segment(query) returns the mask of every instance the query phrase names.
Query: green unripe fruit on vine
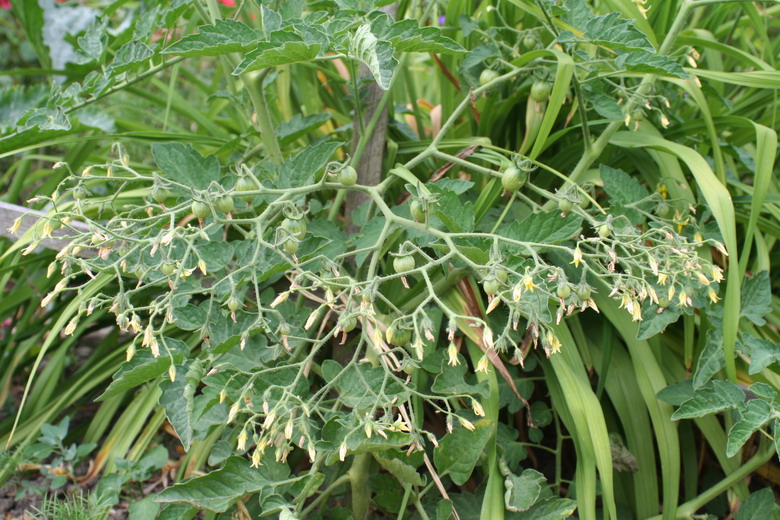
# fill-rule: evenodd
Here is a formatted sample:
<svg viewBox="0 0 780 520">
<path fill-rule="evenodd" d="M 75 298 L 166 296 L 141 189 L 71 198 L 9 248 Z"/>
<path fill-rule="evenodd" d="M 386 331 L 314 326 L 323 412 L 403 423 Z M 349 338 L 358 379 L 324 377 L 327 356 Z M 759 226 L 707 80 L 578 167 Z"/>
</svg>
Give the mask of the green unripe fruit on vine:
<svg viewBox="0 0 780 520">
<path fill-rule="evenodd" d="M 571 287 L 567 284 L 561 284 L 563 285 L 558 285 L 556 292 L 557 296 L 562 299 L 567 299 L 571 294 Z"/>
<path fill-rule="evenodd" d="M 80 185 L 75 188 L 74 189 L 72 193 L 75 200 L 82 200 L 88 197 L 89 197 L 90 193 L 87 189 Z"/>
<path fill-rule="evenodd" d="M 238 178 L 235 187 L 236 192 L 245 192 L 254 191 L 258 189 L 258 187 L 253 179 L 247 176 L 242 176 Z M 239 198 L 244 201 L 248 203 L 254 199 L 255 195 L 240 195 Z"/>
<path fill-rule="evenodd" d="M 655 211 L 658 216 L 662 218 L 666 218 L 670 216 L 672 211 L 671 210 L 671 206 L 667 202 L 663 201 L 656 206 Z"/>
<path fill-rule="evenodd" d="M 601 238 L 608 238 L 611 234 L 611 229 L 609 225 L 605 224 L 602 224 L 598 229 L 598 233 Z"/>
<path fill-rule="evenodd" d="M 211 212 L 209 205 L 204 202 L 198 201 L 193 201 L 191 208 L 192 213 L 199 219 L 203 219 L 209 216 Z"/>
<path fill-rule="evenodd" d="M 494 274 L 497 280 L 502 283 L 506 283 L 508 279 L 508 271 L 502 268 L 499 268 L 494 271 Z"/>
<path fill-rule="evenodd" d="M 397 273 L 404 273 L 413 270 L 415 267 L 415 261 L 413 256 L 409 255 L 395 257 L 393 263 L 393 267 Z"/>
<path fill-rule="evenodd" d="M 350 332 L 356 328 L 357 322 L 357 320 L 355 316 L 348 318 L 341 323 L 341 329 L 345 332 Z"/>
<path fill-rule="evenodd" d="M 357 180 L 357 173 L 354 167 L 348 165 L 343 168 L 337 173 L 336 180 L 339 183 L 346 186 L 352 186 L 356 184 Z"/>
<path fill-rule="evenodd" d="M 489 83 L 499 77 L 499 73 L 493 69 L 487 68 L 480 73 L 479 79 L 479 83 L 481 87 Z"/>
<path fill-rule="evenodd" d="M 670 299 L 664 295 L 662 296 L 658 295 L 658 306 L 663 309 L 668 307 L 670 304 Z"/>
<path fill-rule="evenodd" d="M 579 204 L 580 208 L 585 209 L 589 208 L 590 203 L 590 199 L 584 196 L 585 195 L 580 195 L 580 199 Z"/>
<path fill-rule="evenodd" d="M 286 252 L 292 255 L 296 254 L 299 248 L 299 242 L 291 238 L 289 238 L 283 243 L 283 247 Z"/>
<path fill-rule="evenodd" d="M 501 179 L 502 185 L 504 189 L 512 193 L 518 191 L 526 182 L 528 177 L 527 172 L 521 170 L 514 166 L 510 166 L 503 171 Z"/>
<path fill-rule="evenodd" d="M 162 264 L 160 268 L 161 272 L 167 276 L 171 276 L 174 273 L 175 269 L 175 264 L 168 262 L 166 262 Z"/>
<path fill-rule="evenodd" d="M 225 195 L 220 197 L 216 200 L 215 205 L 218 210 L 222 212 L 227 213 L 231 212 L 234 208 L 234 202 L 233 198 L 229 195 Z"/>
<path fill-rule="evenodd" d="M 403 346 L 409 343 L 411 339 L 411 331 L 407 329 L 402 329 L 394 323 L 387 328 L 385 335 L 386 341 L 390 344 L 398 346 Z"/>
<path fill-rule="evenodd" d="M 550 84 L 545 81 L 537 80 L 539 81 L 535 81 L 531 88 L 530 95 L 532 99 L 540 103 L 546 101 L 551 92 L 552 88 Z"/>
<path fill-rule="evenodd" d="M 489 295 L 495 295 L 498 291 L 500 286 L 500 282 L 495 278 L 490 278 L 484 281 L 483 286 L 485 293 Z"/>
<path fill-rule="evenodd" d="M 152 199 L 156 202 L 162 204 L 166 200 L 171 197 L 171 193 L 168 189 L 158 187 L 153 190 L 152 195 Z"/>
<path fill-rule="evenodd" d="M 414 199 L 410 205 L 410 211 L 411 215 L 415 221 L 421 223 L 425 222 L 427 215 L 424 204 L 421 200 Z"/>
<path fill-rule="evenodd" d="M 579 298 L 584 301 L 585 300 L 589 299 L 592 293 L 591 288 L 585 285 L 579 285 L 576 289 L 576 293 Z"/>
<path fill-rule="evenodd" d="M 527 36 L 523 38 L 522 43 L 524 48 L 528 50 L 531 50 L 536 48 L 537 42 L 536 38 L 535 38 L 531 36 Z"/>
<path fill-rule="evenodd" d="M 307 222 L 303 219 L 297 219 L 285 218 L 282 222 L 281 226 L 292 236 L 300 241 L 305 236 L 307 229 Z"/>
<path fill-rule="evenodd" d="M 286 336 L 290 334 L 291 330 L 290 326 L 286 322 L 282 322 L 279 326 L 277 330 L 278 334 L 282 336 Z"/>
<path fill-rule="evenodd" d="M 234 296 L 232 296 L 227 300 L 227 305 L 228 309 L 232 312 L 234 312 L 241 308 L 242 305 L 240 300 Z"/>
<path fill-rule="evenodd" d="M 567 199 L 561 198 L 558 203 L 559 210 L 564 213 L 567 213 L 573 209 L 574 205 L 574 204 L 571 200 Z"/>
</svg>

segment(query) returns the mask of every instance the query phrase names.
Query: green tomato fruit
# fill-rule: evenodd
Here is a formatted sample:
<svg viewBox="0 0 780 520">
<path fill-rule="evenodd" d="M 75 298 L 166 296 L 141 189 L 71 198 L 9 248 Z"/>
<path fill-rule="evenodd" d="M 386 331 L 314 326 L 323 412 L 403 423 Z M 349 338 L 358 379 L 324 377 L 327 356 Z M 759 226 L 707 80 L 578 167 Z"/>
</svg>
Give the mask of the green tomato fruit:
<svg viewBox="0 0 780 520">
<path fill-rule="evenodd" d="M 570 285 L 566 284 L 562 284 L 557 287 L 556 293 L 559 298 L 564 299 L 568 298 L 571 294 L 572 291 Z"/>
<path fill-rule="evenodd" d="M 479 79 L 479 83 L 481 87 L 489 83 L 499 77 L 499 73 L 493 69 L 487 68 L 480 73 Z"/>
<path fill-rule="evenodd" d="M 592 293 L 591 288 L 586 285 L 579 285 L 576 289 L 576 293 L 579 298 L 584 301 L 585 300 L 589 299 Z"/>
<path fill-rule="evenodd" d="M 485 293 L 489 295 L 495 295 L 498 291 L 500 287 L 500 282 L 495 278 L 489 278 L 484 281 L 483 286 Z"/>
<path fill-rule="evenodd" d="M 153 190 L 152 195 L 152 199 L 156 202 L 161 204 L 171 197 L 171 192 L 164 188 L 160 188 L 158 187 Z"/>
<path fill-rule="evenodd" d="M 357 173 L 354 167 L 348 165 L 343 168 L 337 173 L 336 177 L 336 181 L 341 184 L 347 186 L 352 186 L 356 184 L 357 180 Z"/>
<path fill-rule="evenodd" d="M 175 264 L 168 262 L 164 262 L 160 267 L 161 272 L 167 276 L 171 276 L 174 273 L 175 269 Z"/>
<path fill-rule="evenodd" d="M 552 89 L 551 85 L 545 81 L 537 80 L 539 81 L 535 81 L 531 88 L 530 94 L 531 98 L 540 103 L 546 101 L 550 94 Z"/>
<path fill-rule="evenodd" d="M 508 191 L 513 193 L 519 190 L 526 182 L 528 176 L 526 172 L 513 166 L 510 166 L 504 170 L 501 178 L 503 188 Z"/>
<path fill-rule="evenodd" d="M 658 297 L 658 304 L 659 308 L 666 308 L 671 304 L 670 299 L 666 297 L 666 295 L 661 296 L 660 294 Z"/>
<path fill-rule="evenodd" d="M 532 50 L 536 48 L 537 44 L 537 39 L 531 36 L 527 36 L 523 38 L 522 43 L 524 48 L 528 50 Z"/>
<path fill-rule="evenodd" d="M 394 258 L 393 265 L 394 268 L 397 273 L 404 273 L 413 270 L 415 267 L 415 261 L 413 256 L 409 255 L 402 256 L 398 256 Z"/>
<path fill-rule="evenodd" d="M 401 346 L 408 344 L 411 339 L 411 331 L 407 329 L 402 329 L 394 323 L 387 328 L 385 336 L 387 342 L 392 345 Z"/>
<path fill-rule="evenodd" d="M 232 296 L 228 299 L 227 304 L 227 306 L 230 311 L 234 312 L 241 308 L 242 304 L 240 300 L 234 296 Z"/>
<path fill-rule="evenodd" d="M 348 318 L 341 323 L 341 329 L 345 332 L 350 332 L 355 329 L 357 325 L 357 320 L 355 316 Z"/>
<path fill-rule="evenodd" d="M 410 204 L 410 212 L 414 220 L 420 223 L 425 222 L 427 215 L 424 205 L 423 201 L 416 199 Z"/>
<path fill-rule="evenodd" d="M 585 195 L 580 195 L 579 205 L 581 209 L 586 209 L 589 207 L 590 203 L 590 199 L 584 196 Z"/>
<path fill-rule="evenodd" d="M 502 283 L 506 283 L 508 279 L 508 271 L 502 268 L 497 268 L 494 273 L 497 280 Z"/>
<path fill-rule="evenodd" d="M 290 326 L 286 322 L 282 322 L 279 326 L 277 330 L 277 333 L 282 336 L 286 336 L 290 334 L 291 330 Z"/>
<path fill-rule="evenodd" d="M 289 238 L 283 243 L 283 247 L 286 252 L 292 255 L 296 254 L 299 248 L 299 242 L 291 238 Z"/>
<path fill-rule="evenodd" d="M 574 205 L 574 204 L 571 200 L 562 198 L 558 201 L 559 210 L 564 213 L 567 213 L 573 209 Z"/>
<path fill-rule="evenodd" d="M 192 212 L 197 218 L 202 219 L 208 217 L 211 213 L 210 207 L 207 203 L 200 201 L 193 201 L 191 208 Z"/>
<path fill-rule="evenodd" d="M 215 205 L 218 210 L 222 212 L 227 213 L 231 212 L 234 208 L 234 202 L 233 198 L 229 195 L 225 195 L 220 197 L 216 200 Z"/>
<path fill-rule="evenodd" d="M 611 234 L 611 229 L 609 225 L 605 224 L 602 224 L 598 229 L 598 233 L 601 238 L 608 238 Z"/>
<path fill-rule="evenodd" d="M 307 224 L 305 219 L 295 219 L 285 218 L 281 225 L 291 235 L 300 241 L 305 236 L 307 229 Z"/>
<path fill-rule="evenodd" d="M 258 187 L 253 179 L 247 176 L 240 176 L 236 182 L 235 190 L 240 193 L 258 190 Z M 248 203 L 252 201 L 256 197 L 253 195 L 240 195 L 240 199 Z"/>
<path fill-rule="evenodd" d="M 656 215 L 662 218 L 666 218 L 670 217 L 672 213 L 672 208 L 666 201 L 662 201 L 658 203 L 655 209 Z"/>
<path fill-rule="evenodd" d="M 74 188 L 72 193 L 75 200 L 81 200 L 85 199 L 89 197 L 90 193 L 87 189 L 80 185 Z"/>
</svg>

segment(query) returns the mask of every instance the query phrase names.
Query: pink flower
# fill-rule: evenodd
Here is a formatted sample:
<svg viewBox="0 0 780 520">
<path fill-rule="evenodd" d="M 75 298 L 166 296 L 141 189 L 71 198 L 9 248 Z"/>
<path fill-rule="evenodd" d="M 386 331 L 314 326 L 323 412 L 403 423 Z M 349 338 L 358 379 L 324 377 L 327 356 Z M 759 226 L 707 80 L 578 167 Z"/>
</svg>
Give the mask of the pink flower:
<svg viewBox="0 0 780 520">
<path fill-rule="evenodd" d="M 220 3 L 228 7 L 235 7 L 235 0 L 219 0 Z"/>
<path fill-rule="evenodd" d="M 0 9 L 8 10 L 12 9 L 11 8 L 10 0 L 0 0 Z"/>
</svg>

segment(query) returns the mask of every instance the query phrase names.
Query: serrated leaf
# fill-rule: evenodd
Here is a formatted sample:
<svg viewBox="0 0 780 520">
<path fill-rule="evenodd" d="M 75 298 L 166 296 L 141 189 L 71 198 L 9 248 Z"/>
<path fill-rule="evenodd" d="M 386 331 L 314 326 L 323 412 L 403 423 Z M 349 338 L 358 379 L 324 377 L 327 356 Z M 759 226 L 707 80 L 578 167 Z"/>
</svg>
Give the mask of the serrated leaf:
<svg viewBox="0 0 780 520">
<path fill-rule="evenodd" d="M 637 331 L 637 339 L 642 340 L 649 338 L 664 331 L 668 325 L 674 323 L 678 320 L 682 313 L 678 308 L 667 307 L 660 313 L 657 312 L 659 308 L 656 304 L 642 306 L 642 321 L 640 321 Z"/>
<path fill-rule="evenodd" d="M 343 143 L 339 141 L 328 140 L 319 142 L 312 146 L 308 146 L 294 156 L 287 159 L 279 169 L 279 176 L 276 180 L 275 187 L 280 188 L 299 187 L 311 183 L 318 172 L 324 169 L 332 156 L 335 152 Z"/>
<path fill-rule="evenodd" d="M 149 349 L 142 349 L 137 351 L 131 360 L 122 364 L 118 371 L 114 374 L 112 382 L 101 396 L 96 399 L 101 401 L 122 393 L 166 373 L 171 362 L 171 358 L 166 356 L 154 357 Z M 182 361 L 188 349 L 184 343 L 176 339 L 165 337 L 159 340 L 162 349 L 168 348 L 173 359 L 177 363 Z"/>
<path fill-rule="evenodd" d="M 339 393 L 339 398 L 346 406 L 358 410 L 366 409 L 375 405 L 380 396 L 378 392 L 382 392 L 383 398 L 392 399 L 397 396 L 399 404 L 405 402 L 408 397 L 406 390 L 395 380 L 387 379 L 385 371 L 380 367 L 373 367 L 365 363 L 349 366 L 345 371 L 343 366 L 333 360 L 325 360 L 322 364 L 323 377 L 326 381 L 333 382 Z"/>
<path fill-rule="evenodd" d="M 694 391 L 691 379 L 686 379 L 666 387 L 657 393 L 656 397 L 660 400 L 673 405 L 678 406 L 693 398 Z"/>
<path fill-rule="evenodd" d="M 120 74 L 130 70 L 137 65 L 150 59 L 154 54 L 151 48 L 144 43 L 136 40 L 131 40 L 120 47 L 116 53 L 111 68 L 114 74 Z"/>
<path fill-rule="evenodd" d="M 249 72 L 265 68 L 301 62 L 313 61 L 318 55 L 322 46 L 317 43 L 313 44 L 309 44 L 302 41 L 286 41 L 280 44 L 264 42 L 260 43 L 256 49 L 246 54 L 244 58 L 232 73 L 234 75 L 240 75 Z"/>
<path fill-rule="evenodd" d="M 546 481 L 544 475 L 533 469 L 527 469 L 519 476 L 511 474 L 506 478 L 504 483 L 506 490 L 504 498 L 505 505 L 507 510 L 515 512 L 526 511 L 531 508 L 538 499 L 542 490 L 542 486 Z"/>
<path fill-rule="evenodd" d="M 584 0 L 567 0 L 565 4 L 566 14 L 563 19 L 572 26 L 581 31 L 585 40 L 597 45 L 602 45 L 613 51 L 640 51 L 655 52 L 655 48 L 643 33 L 636 28 L 633 21 L 621 17 L 620 12 L 613 12 L 596 17 L 588 7 Z"/>
<path fill-rule="evenodd" d="M 349 43 L 349 56 L 360 61 L 366 65 L 377 83 L 384 90 L 388 90 L 398 62 L 393 55 L 393 47 L 391 43 L 379 39 L 372 33 L 370 24 L 362 24 L 356 30 Z"/>
<path fill-rule="evenodd" d="M 756 430 L 764 426 L 773 416 L 773 411 L 771 406 L 765 401 L 761 399 L 754 399 L 749 401 L 744 405 L 739 408 L 740 419 L 735 423 L 729 431 L 728 436 L 726 454 L 729 457 L 734 456 Z"/>
<path fill-rule="evenodd" d="M 166 488 L 155 498 L 159 502 L 180 502 L 219 513 L 227 511 L 236 500 L 249 493 L 255 493 L 266 488 L 273 488 L 275 482 L 284 479 L 289 472 L 287 466 L 275 462 L 272 457 L 257 468 L 252 468 L 249 461 L 242 457 L 231 457 L 226 462 L 224 466 L 203 476 L 194 478 L 186 482 Z"/>
<path fill-rule="evenodd" d="M 649 73 L 662 76 L 671 76 L 681 78 L 688 78 L 688 74 L 684 70 L 678 63 L 665 56 L 653 54 L 645 52 L 632 52 L 618 56 L 615 62 L 619 68 L 634 72 L 643 73 Z"/>
<path fill-rule="evenodd" d="M 434 460 L 437 470 L 441 473 L 448 473 L 455 484 L 462 485 L 468 480 L 493 430 L 492 422 L 486 419 L 482 419 L 473 423 L 475 428 L 472 432 L 461 425 L 443 437 L 439 442 L 439 446 L 434 449 Z"/>
<path fill-rule="evenodd" d="M 695 391 L 694 397 L 684 403 L 672 414 L 671 419 L 674 420 L 702 417 L 706 415 L 737 407 L 744 401 L 744 393 L 737 386 L 730 382 L 717 380 L 711 380 L 703 387 Z"/>
<path fill-rule="evenodd" d="M 177 182 L 191 186 L 198 189 L 206 189 L 212 181 L 218 181 L 220 173 L 220 167 L 216 156 L 210 155 L 205 158 L 190 145 L 175 143 L 155 143 L 152 147 L 152 154 L 156 163 L 161 170 L 163 175 Z"/>
<path fill-rule="evenodd" d="M 486 382 L 472 384 L 465 382 L 465 376 L 468 370 L 466 365 L 461 358 L 461 362 L 457 365 L 451 366 L 443 359 L 441 363 L 441 372 L 437 375 L 431 388 L 432 392 L 445 395 L 462 395 L 467 394 L 478 395 L 486 399 L 489 395 L 489 389 Z"/>
<path fill-rule="evenodd" d="M 741 334 L 741 343 L 737 345 L 749 357 L 750 363 L 748 373 L 751 375 L 758 373 L 776 363 L 780 362 L 780 345 L 768 340 L 752 336 L 748 334 Z"/>
<path fill-rule="evenodd" d="M 163 408 L 168 421 L 174 429 L 185 451 L 189 451 L 193 433 L 193 400 L 196 388 L 200 383 L 205 372 L 203 363 L 196 361 L 176 366 L 176 377 L 174 381 L 167 380 L 160 383 L 162 393 L 159 399 L 159 403 Z"/>
<path fill-rule="evenodd" d="M 280 145 L 288 144 L 318 128 L 328 121 L 332 116 L 328 113 L 318 113 L 304 116 L 300 114 L 296 114 L 289 120 L 282 123 L 276 128 L 275 132 L 279 141 Z"/>
<path fill-rule="evenodd" d="M 503 225 L 498 230 L 499 235 L 519 241 L 543 244 L 554 244 L 566 241 L 577 235 L 581 229 L 582 221 L 581 217 L 572 213 L 562 216 L 558 210 L 544 213 L 535 213 L 522 220 Z"/>
<path fill-rule="evenodd" d="M 635 177 L 631 176 L 622 170 L 613 168 L 603 164 L 599 166 L 599 173 L 604 184 L 604 188 L 612 201 L 625 205 L 635 203 L 649 196 L 647 189 L 639 183 Z"/>
<path fill-rule="evenodd" d="M 409 484 L 419 486 L 425 485 L 422 477 L 412 465 L 408 464 L 397 458 L 390 458 L 390 459 L 379 456 L 375 456 L 384 469 L 391 473 L 400 482 L 404 485 L 408 485 Z"/>
<path fill-rule="evenodd" d="M 780 517 L 780 507 L 776 501 L 774 491 L 770 488 L 765 488 L 754 492 L 741 504 L 740 508 L 734 516 L 733 520 L 778 520 Z"/>
<path fill-rule="evenodd" d="M 564 498 L 550 497 L 536 503 L 532 508 L 527 511 L 518 513 L 514 516 L 514 520 L 560 520 L 572 516 L 577 507 L 577 502 L 573 500 Z"/>
<path fill-rule="evenodd" d="M 434 213 L 451 232 L 459 233 L 473 231 L 475 223 L 475 213 L 473 204 L 470 202 L 462 203 L 459 197 L 454 192 L 439 189 L 436 185 L 431 185 L 432 191 L 437 192 L 439 195 Z"/>
<path fill-rule="evenodd" d="M 765 383 L 759 382 L 749 385 L 748 390 L 759 397 L 763 397 L 771 401 L 775 400 L 777 396 L 777 391 L 771 386 Z"/>
<path fill-rule="evenodd" d="M 700 388 L 714 375 L 725 366 L 725 359 L 723 349 L 723 344 L 722 331 L 717 329 L 710 329 L 707 334 L 707 342 L 699 357 L 692 382 L 694 389 Z"/>
<path fill-rule="evenodd" d="M 215 56 L 235 52 L 243 52 L 251 45 L 258 40 L 258 34 L 252 29 L 238 20 L 226 19 L 216 20 L 215 25 L 206 25 L 199 27 L 199 33 L 188 35 L 166 48 L 162 53 L 191 57 L 196 56 Z"/>
<path fill-rule="evenodd" d="M 62 130 L 66 131 L 71 129 L 71 123 L 67 115 L 61 107 L 55 108 L 39 108 L 32 111 L 26 121 L 27 127 L 32 127 L 36 126 L 41 130 L 51 130 L 58 131 Z"/>
<path fill-rule="evenodd" d="M 741 309 L 741 316 L 746 317 L 755 324 L 762 327 L 766 322 L 764 318 L 772 309 L 771 305 L 772 301 L 771 284 L 768 271 L 761 271 L 750 278 L 746 278 L 743 282 L 742 288 Z"/>
<path fill-rule="evenodd" d="M 389 41 L 398 52 L 421 52 L 443 54 L 450 54 L 465 53 L 466 51 L 460 44 L 442 34 L 441 30 L 437 27 L 420 27 L 416 19 L 407 19 L 396 22 L 387 14 L 383 12 L 375 12 L 370 15 L 372 19 L 371 31 L 380 40 Z"/>
<path fill-rule="evenodd" d="M 40 104 L 49 95 L 49 89 L 43 85 L 37 85 L 25 86 L 19 85 L 4 88 L 0 90 L 0 133 L 4 133 L 16 126 L 17 121 L 29 111 Z"/>
</svg>

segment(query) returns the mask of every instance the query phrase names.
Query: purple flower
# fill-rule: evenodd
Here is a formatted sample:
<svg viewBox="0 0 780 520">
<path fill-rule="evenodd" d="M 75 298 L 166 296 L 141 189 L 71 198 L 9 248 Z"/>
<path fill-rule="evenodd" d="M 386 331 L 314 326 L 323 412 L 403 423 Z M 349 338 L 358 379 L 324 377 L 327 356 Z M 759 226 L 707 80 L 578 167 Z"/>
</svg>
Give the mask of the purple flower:
<svg viewBox="0 0 780 520">
<path fill-rule="evenodd" d="M 441 25 L 445 25 L 446 21 L 446 17 L 445 15 L 441 15 L 438 20 L 440 26 Z"/>
</svg>

